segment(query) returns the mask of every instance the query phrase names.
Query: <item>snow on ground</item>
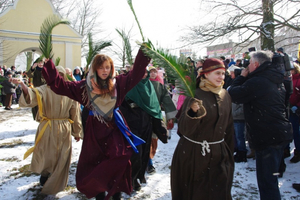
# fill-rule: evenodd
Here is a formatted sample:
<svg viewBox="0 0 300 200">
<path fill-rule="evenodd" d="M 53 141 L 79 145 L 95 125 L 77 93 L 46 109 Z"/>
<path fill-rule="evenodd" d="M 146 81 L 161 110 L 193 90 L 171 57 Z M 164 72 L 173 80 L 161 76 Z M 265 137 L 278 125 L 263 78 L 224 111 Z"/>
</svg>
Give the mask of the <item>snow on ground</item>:
<svg viewBox="0 0 300 200">
<path fill-rule="evenodd" d="M 18 108 L 18 105 L 13 105 L 13 110 L 7 111 L 0 107 L 0 199 L 3 200 L 59 199 L 64 200 L 88 199 L 76 189 L 75 176 L 77 163 L 81 148 L 82 141 L 78 142 L 73 141 L 72 161 L 70 169 L 69 183 L 66 189 L 55 196 L 50 196 L 46 197 L 40 193 L 41 188 L 39 184 L 39 176 L 28 171 L 27 169 L 31 159 L 31 155 L 25 160 L 23 160 L 23 155 L 28 148 L 34 145 L 35 134 L 38 123 L 33 120 L 30 108 Z M 175 125 L 172 134 L 171 140 L 166 144 L 159 142 L 157 153 L 153 161 L 156 168 L 156 173 L 152 175 L 146 174 L 147 183 L 142 185 L 141 191 L 135 192 L 130 195 L 122 194 L 123 199 L 138 200 L 142 199 L 157 200 L 171 200 L 170 181 L 170 167 L 173 153 L 179 138 L 176 133 L 177 126 Z M 237 163 L 235 166 L 234 180 L 232 190 L 233 199 L 240 200 L 254 200 L 259 199 L 256 177 L 255 166 L 255 160 L 249 159 L 247 163 Z M 293 164 L 288 161 L 291 157 L 286 159 L 287 169 L 282 178 L 279 179 L 279 184 L 282 197 L 283 200 L 300 199 L 300 194 L 292 188 L 292 183 L 300 182 L 300 163 Z"/>
</svg>

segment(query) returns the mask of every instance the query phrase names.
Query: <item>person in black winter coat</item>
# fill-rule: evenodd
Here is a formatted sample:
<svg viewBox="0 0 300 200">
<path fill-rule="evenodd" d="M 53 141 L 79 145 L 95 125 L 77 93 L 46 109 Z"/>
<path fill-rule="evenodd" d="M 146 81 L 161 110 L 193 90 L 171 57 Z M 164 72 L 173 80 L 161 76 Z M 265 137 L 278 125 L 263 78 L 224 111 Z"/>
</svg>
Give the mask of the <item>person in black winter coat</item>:
<svg viewBox="0 0 300 200">
<path fill-rule="evenodd" d="M 11 107 L 12 101 L 12 97 L 15 92 L 15 90 L 16 86 L 12 83 L 7 80 L 4 80 L 2 84 L 4 93 L 6 94 L 5 101 L 5 108 L 3 109 L 7 110 L 11 110 L 12 109 Z M 8 71 L 7 74 L 7 78 L 12 78 L 12 72 Z"/>
<path fill-rule="evenodd" d="M 256 150 L 256 161 L 257 179 L 261 200 L 270 199 L 276 200 L 280 199 L 280 192 L 278 186 L 278 182 L 279 168 L 283 154 L 283 150 L 288 143 L 292 141 L 292 125 L 286 117 L 285 95 L 286 93 L 284 86 L 284 73 L 281 68 L 281 65 L 272 64 L 273 53 L 269 51 L 259 51 L 250 53 L 250 63 L 248 67 L 242 71 L 241 75 L 236 78 L 229 89 L 229 94 L 231 95 L 233 103 L 243 103 L 245 120 L 248 128 L 253 148 Z"/>
<path fill-rule="evenodd" d="M 43 64 L 44 62 L 39 59 L 41 58 L 37 58 L 34 62 L 30 69 L 27 72 L 27 74 L 28 78 L 32 79 L 32 82 L 34 87 L 38 87 L 42 85 L 46 84 L 46 82 L 42 74 Z M 32 108 L 33 119 L 35 120 L 38 112 L 38 106 L 36 106 Z"/>
</svg>

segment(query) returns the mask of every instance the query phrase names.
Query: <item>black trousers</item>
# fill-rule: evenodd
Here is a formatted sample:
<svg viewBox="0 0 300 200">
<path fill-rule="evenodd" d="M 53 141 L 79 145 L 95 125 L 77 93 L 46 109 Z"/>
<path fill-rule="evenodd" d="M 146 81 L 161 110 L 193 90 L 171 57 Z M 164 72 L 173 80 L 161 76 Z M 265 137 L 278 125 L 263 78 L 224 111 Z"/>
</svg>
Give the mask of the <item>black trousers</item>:
<svg viewBox="0 0 300 200">
<path fill-rule="evenodd" d="M 132 158 L 131 156 L 132 170 L 132 178 L 133 184 L 137 179 L 142 180 L 144 177 L 149 159 L 151 142 L 152 134 L 152 117 L 142 109 L 139 107 L 131 108 L 125 100 L 120 107 L 120 109 L 132 133 L 144 140 L 147 143 L 137 146 L 139 153 L 133 153 Z"/>
</svg>

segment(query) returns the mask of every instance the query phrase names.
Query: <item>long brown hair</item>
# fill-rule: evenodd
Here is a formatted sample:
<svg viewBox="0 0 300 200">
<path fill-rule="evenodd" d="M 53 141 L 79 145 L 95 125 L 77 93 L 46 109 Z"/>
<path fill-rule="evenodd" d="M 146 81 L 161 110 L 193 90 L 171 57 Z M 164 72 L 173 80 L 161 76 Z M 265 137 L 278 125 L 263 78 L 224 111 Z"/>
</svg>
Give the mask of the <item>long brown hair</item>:
<svg viewBox="0 0 300 200">
<path fill-rule="evenodd" d="M 97 85 L 98 89 L 100 90 L 100 94 L 112 94 L 114 91 L 114 86 L 113 79 L 115 74 L 115 70 L 113 61 L 112 60 L 109 56 L 102 54 L 98 54 L 94 57 L 91 68 L 94 72 Z M 97 69 L 98 69 L 102 66 L 105 61 L 107 61 L 110 63 L 111 69 L 109 76 L 104 80 L 103 80 L 99 77 L 97 73 Z"/>
</svg>

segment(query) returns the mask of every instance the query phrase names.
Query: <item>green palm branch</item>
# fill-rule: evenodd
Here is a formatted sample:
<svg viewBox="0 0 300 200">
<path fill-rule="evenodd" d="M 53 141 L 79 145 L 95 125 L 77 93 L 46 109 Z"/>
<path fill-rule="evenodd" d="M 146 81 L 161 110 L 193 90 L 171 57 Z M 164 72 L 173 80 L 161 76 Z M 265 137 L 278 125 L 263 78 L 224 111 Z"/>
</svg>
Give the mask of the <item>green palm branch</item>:
<svg viewBox="0 0 300 200">
<path fill-rule="evenodd" d="M 142 41 L 144 42 L 145 41 L 142 30 L 140 24 L 136 15 L 133 7 L 132 0 L 127 0 L 129 6 L 134 16 L 139 28 L 140 33 L 142 37 Z"/>
<path fill-rule="evenodd" d="M 3 76 L 0 76 L 0 83 L 6 80 L 7 80 L 9 79 Z"/>
<path fill-rule="evenodd" d="M 116 30 L 120 36 L 121 36 L 124 43 L 126 57 L 128 64 L 132 65 L 134 61 L 133 62 L 132 52 L 131 43 L 130 45 L 129 37 L 130 36 L 126 35 L 125 31 L 121 30 L 123 31 L 121 31 L 117 29 Z"/>
<path fill-rule="evenodd" d="M 88 70 L 88 66 L 90 65 L 92 61 L 95 56 L 96 55 L 103 49 L 107 47 L 112 45 L 111 42 L 112 41 L 102 41 L 95 44 L 94 43 L 92 37 L 92 33 L 89 33 L 88 36 L 88 40 L 89 40 L 88 44 L 89 48 L 86 58 L 86 63 L 85 74 L 86 74 Z"/>
<path fill-rule="evenodd" d="M 192 66 L 188 64 L 186 59 L 178 58 L 176 56 L 172 55 L 166 50 L 161 48 L 156 50 L 150 40 L 146 43 L 141 44 L 141 47 L 144 53 L 154 61 L 152 62 L 156 64 L 159 66 L 164 68 L 167 75 L 169 79 L 176 82 L 178 84 L 177 87 L 180 92 L 181 95 L 189 96 L 190 97 L 194 97 L 194 93 L 196 88 L 196 78 L 194 72 L 193 66 Z"/>
<path fill-rule="evenodd" d="M 60 62 L 61 58 L 60 60 L 60 57 L 57 57 L 55 61 L 55 66 L 58 66 Z"/>
<path fill-rule="evenodd" d="M 39 41 L 40 45 L 39 47 L 44 57 L 52 59 L 54 54 L 53 55 L 52 48 L 52 30 L 57 26 L 60 24 L 70 24 L 70 22 L 66 20 L 61 20 L 61 18 L 60 17 L 56 15 L 52 15 L 45 19 L 41 27 Z"/>
<path fill-rule="evenodd" d="M 144 53 L 154 61 L 152 62 L 159 66 L 164 68 L 169 79 L 178 83 L 177 87 L 181 94 L 190 97 L 194 97 L 194 93 L 196 88 L 196 79 L 193 66 L 188 64 L 186 59 L 181 60 L 175 56 L 171 55 L 167 50 L 161 48 L 159 49 L 155 49 L 154 46 L 149 39 L 146 43 L 139 22 L 136 15 L 132 4 L 132 0 L 127 0 L 133 14 L 137 23 L 143 40 L 143 44 L 139 43 Z"/>
<path fill-rule="evenodd" d="M 66 74 L 68 80 L 70 81 L 74 81 L 74 79 L 68 74 Z"/>
</svg>

